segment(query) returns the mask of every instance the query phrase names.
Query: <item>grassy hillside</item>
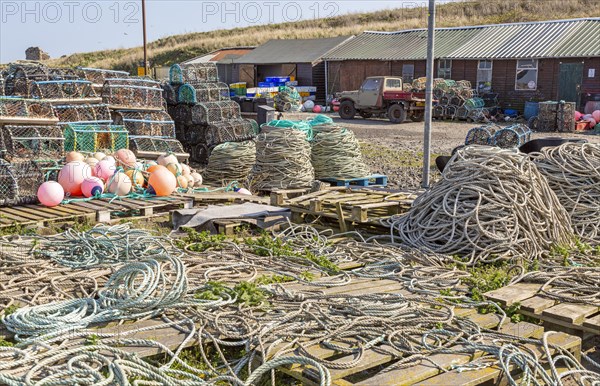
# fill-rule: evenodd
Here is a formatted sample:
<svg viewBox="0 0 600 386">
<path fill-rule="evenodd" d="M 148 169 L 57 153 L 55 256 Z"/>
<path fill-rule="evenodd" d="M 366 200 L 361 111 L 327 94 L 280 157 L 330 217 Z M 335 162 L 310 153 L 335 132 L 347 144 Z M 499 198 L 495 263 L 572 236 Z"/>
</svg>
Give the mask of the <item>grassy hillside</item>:
<svg viewBox="0 0 600 386">
<path fill-rule="evenodd" d="M 366 30 L 389 31 L 426 27 L 427 12 L 425 8 L 412 8 L 381 11 L 370 13 L 341 15 L 337 17 L 304 21 L 207 32 L 176 35 L 157 40 L 149 44 L 149 55 L 153 66 L 166 66 L 225 47 L 259 45 L 271 39 L 318 38 L 358 34 Z M 600 16 L 599 0 L 576 0 L 524 1 L 489 0 L 484 1 L 449 3 L 438 6 L 437 26 L 445 27 L 559 19 Z M 143 60 L 143 52 L 141 47 L 128 49 L 108 50 L 76 54 L 49 61 L 52 66 L 88 66 L 133 71 L 139 62 Z"/>
</svg>

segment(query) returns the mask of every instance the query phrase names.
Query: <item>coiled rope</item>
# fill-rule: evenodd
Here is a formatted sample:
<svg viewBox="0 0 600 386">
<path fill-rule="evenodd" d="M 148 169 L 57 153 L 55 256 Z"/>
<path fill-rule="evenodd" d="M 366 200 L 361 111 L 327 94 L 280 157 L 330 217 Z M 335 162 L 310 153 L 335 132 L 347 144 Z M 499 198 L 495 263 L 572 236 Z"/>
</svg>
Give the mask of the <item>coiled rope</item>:
<svg viewBox="0 0 600 386">
<path fill-rule="evenodd" d="M 248 177 L 256 160 L 256 146 L 253 140 L 243 142 L 226 142 L 215 147 L 210 155 L 207 168 L 203 174 L 207 182 L 216 183 L 222 185 L 226 185 L 234 181 L 245 181 Z"/>
<path fill-rule="evenodd" d="M 315 134 L 312 143 L 311 141 L 312 161 L 316 178 L 359 178 L 366 177 L 370 175 L 369 169 L 364 162 L 358 141 L 352 131 L 333 125 L 322 125 L 312 127 Z"/>
</svg>

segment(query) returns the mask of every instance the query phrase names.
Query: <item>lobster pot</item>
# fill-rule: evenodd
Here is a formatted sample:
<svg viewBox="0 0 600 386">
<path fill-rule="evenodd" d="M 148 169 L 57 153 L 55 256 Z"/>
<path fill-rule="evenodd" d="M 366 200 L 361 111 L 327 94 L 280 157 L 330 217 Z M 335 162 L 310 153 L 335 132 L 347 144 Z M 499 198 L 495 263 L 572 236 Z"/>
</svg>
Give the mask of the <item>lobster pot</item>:
<svg viewBox="0 0 600 386">
<path fill-rule="evenodd" d="M 426 78 L 424 77 L 419 77 L 421 78 L 414 79 L 412 83 L 412 88 L 417 91 L 425 90 L 426 84 Z"/>
<path fill-rule="evenodd" d="M 465 145 L 492 145 L 493 139 L 496 132 L 500 127 L 496 125 L 492 124 L 490 125 L 485 125 L 480 127 L 476 127 L 469 130 L 466 137 L 465 141 Z"/>
<path fill-rule="evenodd" d="M 456 108 L 455 118 L 460 119 L 467 119 L 469 115 L 469 111 L 465 106 L 461 106 Z"/>
<path fill-rule="evenodd" d="M 175 138 L 175 123 L 166 111 L 161 111 L 117 110 L 114 114 L 115 116 L 114 122 L 115 124 L 124 126 L 130 136 L 149 136 L 166 137 Z"/>
<path fill-rule="evenodd" d="M 64 151 L 64 137 L 60 126 L 19 126 L 7 125 L 2 128 L 2 137 L 4 157 L 11 160 L 22 159 L 57 159 L 62 158 Z"/>
<path fill-rule="evenodd" d="M 456 86 L 459 88 L 466 89 L 472 89 L 472 86 L 470 81 L 466 80 L 461 80 L 456 82 Z"/>
<path fill-rule="evenodd" d="M 177 157 L 179 161 L 186 161 L 190 156 L 184 151 L 183 146 L 180 141 L 170 138 L 142 137 L 130 137 L 130 149 L 135 153 L 138 158 L 156 159 L 161 155 L 168 153 L 172 153 Z"/>
<path fill-rule="evenodd" d="M 110 111 L 107 104 L 80 104 L 76 105 L 65 105 L 53 106 L 59 119 L 59 124 L 76 123 L 108 124 L 112 123 Z"/>
<path fill-rule="evenodd" d="M 0 96 L 4 96 L 4 87 L 5 83 L 4 76 L 3 72 L 0 72 Z"/>
<path fill-rule="evenodd" d="M 236 142 L 245 141 L 251 139 L 255 136 L 255 129 L 250 120 L 238 119 L 234 120 L 228 120 L 208 125 L 205 134 L 205 141 L 208 146 L 214 146 L 226 142 Z"/>
<path fill-rule="evenodd" d="M 406 92 L 411 92 L 412 90 L 412 84 L 410 83 L 403 83 L 403 91 Z"/>
<path fill-rule="evenodd" d="M 0 205 L 4 206 L 8 206 L 28 204 L 32 204 L 37 203 L 37 191 L 39 187 L 44 181 L 44 176 L 39 166 L 33 161 L 9 163 L 0 159 Z"/>
<path fill-rule="evenodd" d="M 575 130 L 575 123 L 574 114 L 576 109 L 575 102 L 559 102 L 557 106 L 557 130 L 561 132 L 570 132 Z"/>
<path fill-rule="evenodd" d="M 55 120 L 56 119 L 55 112 L 52 105 L 46 101 L 8 97 L 0 97 L 0 117 L 5 118 L 21 118 L 26 117 L 31 118 Z"/>
<path fill-rule="evenodd" d="M 218 82 L 218 71 L 215 63 L 196 63 L 192 64 L 175 64 L 170 67 L 170 84 L 177 85 L 188 83 Z"/>
<path fill-rule="evenodd" d="M 134 109 L 136 108 L 165 110 L 165 108 L 160 83 L 149 79 L 137 78 L 127 78 L 125 79 L 120 78 L 116 79 L 107 79 L 103 85 L 102 94 L 103 101 L 115 109 Z"/>
<path fill-rule="evenodd" d="M 464 98 L 463 98 L 459 95 L 454 95 L 449 98 L 449 104 L 459 107 L 463 106 L 466 102 Z"/>
<path fill-rule="evenodd" d="M 31 88 L 31 95 L 33 98 L 44 99 L 78 99 L 93 98 L 97 97 L 91 82 L 80 80 L 54 80 L 50 81 L 43 81 L 33 82 Z"/>
<path fill-rule="evenodd" d="M 165 82 L 161 84 L 161 86 L 163 90 L 163 97 L 165 100 L 168 106 L 174 106 L 178 104 L 178 96 L 180 85 L 172 85 L 169 83 Z"/>
<path fill-rule="evenodd" d="M 197 124 L 204 123 L 211 124 L 225 120 L 240 118 L 241 114 L 240 105 L 233 101 L 220 101 L 218 102 L 209 102 L 199 103 L 192 108 L 192 123 Z"/>
<path fill-rule="evenodd" d="M 127 149 L 129 146 L 129 137 L 128 133 L 123 126 L 115 125 L 100 125 L 91 124 L 87 125 L 67 125 L 64 131 L 65 145 L 65 151 L 71 151 L 88 152 L 90 153 L 99 151 L 114 152 L 121 149 Z"/>
<path fill-rule="evenodd" d="M 25 97 L 30 97 L 32 83 L 38 81 L 46 81 L 51 79 L 50 71 L 48 67 L 42 64 L 36 63 L 20 63 L 16 64 L 11 64 L 8 69 L 5 81 L 4 91 L 5 95 Z"/>
<path fill-rule="evenodd" d="M 106 80 L 110 79 L 119 78 L 125 78 L 129 77 L 129 73 L 122 71 L 109 70 L 93 68 L 79 68 L 80 76 L 84 79 L 92 83 L 95 88 L 101 89 Z"/>
<path fill-rule="evenodd" d="M 200 102 L 206 102 L 225 101 L 230 100 L 230 92 L 229 87 L 224 83 L 217 82 L 211 83 L 185 84 L 179 87 L 178 94 L 178 102 L 181 103 L 194 104 Z"/>
<path fill-rule="evenodd" d="M 548 101 L 546 102 L 540 102 L 539 105 L 538 120 L 537 127 L 539 131 L 553 131 L 556 129 L 557 115 L 557 108 L 558 102 Z"/>
<path fill-rule="evenodd" d="M 441 119 L 445 118 L 446 114 L 446 110 L 445 106 L 441 105 L 437 105 L 433 107 L 432 113 L 433 117 L 437 119 Z"/>
<path fill-rule="evenodd" d="M 531 132 L 529 128 L 525 125 L 519 124 L 508 126 L 499 130 L 495 133 L 492 141 L 492 145 L 502 148 L 517 148 L 529 141 L 531 136 Z"/>
<path fill-rule="evenodd" d="M 475 97 L 477 98 L 470 98 L 464 101 L 464 106 L 471 110 L 474 109 L 481 108 L 485 107 L 485 103 L 482 98 Z"/>
</svg>

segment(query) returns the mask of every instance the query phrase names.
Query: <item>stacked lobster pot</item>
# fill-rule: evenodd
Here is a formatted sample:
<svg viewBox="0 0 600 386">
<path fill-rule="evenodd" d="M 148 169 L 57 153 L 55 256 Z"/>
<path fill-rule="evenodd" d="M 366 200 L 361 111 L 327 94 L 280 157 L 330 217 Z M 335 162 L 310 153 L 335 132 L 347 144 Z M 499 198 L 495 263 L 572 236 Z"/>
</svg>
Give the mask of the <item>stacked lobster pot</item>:
<svg viewBox="0 0 600 386">
<path fill-rule="evenodd" d="M 231 100 L 229 86 L 219 81 L 216 63 L 197 63 L 195 64 L 174 64 L 170 70 L 170 78 L 168 83 L 163 84 L 164 96 L 167 102 L 170 114 L 175 119 L 176 137 L 183 143 L 185 148 L 190 154 L 192 160 L 201 164 L 206 165 L 213 149 L 218 145 L 229 142 L 241 142 L 253 139 L 259 129 L 255 121 L 242 118 L 239 104 Z"/>
<path fill-rule="evenodd" d="M 488 124 L 478 127 L 472 128 L 467 134 L 465 141 L 465 145 L 480 145 L 493 146 L 508 149 L 520 147 L 530 140 L 531 136 L 531 131 L 528 126 L 521 124 L 515 124 L 503 127 L 495 124 Z"/>
<path fill-rule="evenodd" d="M 182 162 L 189 158 L 189 154 L 185 152 L 181 143 L 175 138 L 175 126 L 174 122 L 167 112 L 161 86 L 159 82 L 147 78 L 133 77 L 122 77 L 116 78 L 112 77 L 106 79 L 103 85 L 102 92 L 103 102 L 108 105 L 114 124 L 119 127 L 123 127 L 128 134 L 129 148 L 135 153 L 138 158 L 156 158 L 165 153 L 172 153 Z"/>
<path fill-rule="evenodd" d="M 483 121 L 490 114 L 490 110 L 496 107 L 477 95 L 477 92 L 472 87 L 470 82 L 465 80 L 458 81 L 436 78 L 434 81 L 434 98 L 438 101 L 433 110 L 433 116 L 437 119 L 446 119 L 476 121 Z M 425 78 L 419 78 L 414 80 L 412 84 L 405 85 L 405 91 L 419 91 L 421 92 L 425 90 Z"/>
</svg>

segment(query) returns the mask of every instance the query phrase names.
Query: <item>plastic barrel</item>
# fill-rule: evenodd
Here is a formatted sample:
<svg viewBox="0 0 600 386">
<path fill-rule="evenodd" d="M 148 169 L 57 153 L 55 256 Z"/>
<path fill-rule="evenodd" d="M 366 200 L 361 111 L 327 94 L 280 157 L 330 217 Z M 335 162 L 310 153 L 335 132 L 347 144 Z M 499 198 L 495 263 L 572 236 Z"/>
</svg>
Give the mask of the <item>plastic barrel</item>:
<svg viewBox="0 0 600 386">
<path fill-rule="evenodd" d="M 539 103 L 537 102 L 533 102 L 527 101 L 526 103 L 525 101 L 524 115 L 525 119 L 529 119 L 534 116 L 537 116 L 539 111 Z"/>
</svg>

